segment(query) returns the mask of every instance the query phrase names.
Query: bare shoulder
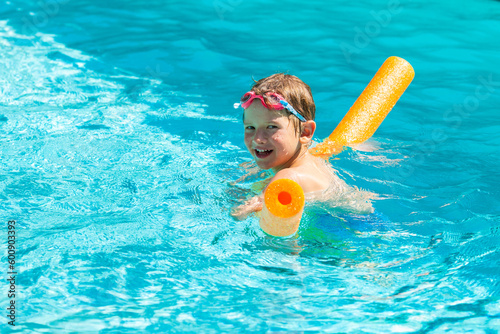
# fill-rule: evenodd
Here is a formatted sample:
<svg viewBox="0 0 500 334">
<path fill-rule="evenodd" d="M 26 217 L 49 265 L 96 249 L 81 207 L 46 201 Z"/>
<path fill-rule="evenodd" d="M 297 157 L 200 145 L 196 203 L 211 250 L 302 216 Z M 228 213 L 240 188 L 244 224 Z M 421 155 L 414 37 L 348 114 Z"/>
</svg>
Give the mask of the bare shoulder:
<svg viewBox="0 0 500 334">
<path fill-rule="evenodd" d="M 290 179 L 296 182 L 301 186 L 305 193 L 320 191 L 327 189 L 331 183 L 334 176 L 334 170 L 324 165 L 309 164 L 296 167 L 287 168 L 280 171 L 271 179 L 271 182 L 276 180 L 285 178 Z"/>
<path fill-rule="evenodd" d="M 293 180 L 297 182 L 298 182 L 298 174 L 296 168 L 286 168 L 282 170 L 281 170 L 275 174 L 275 175 L 271 180 L 271 182 L 280 179 L 284 179 L 284 178 Z"/>
<path fill-rule="evenodd" d="M 281 170 L 274 175 L 269 181 L 268 185 L 274 181 L 281 179 L 289 179 L 294 181 L 298 183 L 302 186 L 299 175 L 296 170 L 295 168 L 288 168 Z"/>
</svg>

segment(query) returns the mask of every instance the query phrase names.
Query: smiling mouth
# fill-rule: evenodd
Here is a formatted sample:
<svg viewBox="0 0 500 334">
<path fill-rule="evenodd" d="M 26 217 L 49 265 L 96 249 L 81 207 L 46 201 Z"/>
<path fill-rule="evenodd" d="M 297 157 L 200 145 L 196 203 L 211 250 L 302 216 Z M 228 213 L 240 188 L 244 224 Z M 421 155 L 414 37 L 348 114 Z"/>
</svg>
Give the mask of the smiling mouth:
<svg viewBox="0 0 500 334">
<path fill-rule="evenodd" d="M 257 158 L 262 159 L 267 157 L 271 154 L 273 150 L 261 150 L 255 149 L 255 154 Z"/>
</svg>

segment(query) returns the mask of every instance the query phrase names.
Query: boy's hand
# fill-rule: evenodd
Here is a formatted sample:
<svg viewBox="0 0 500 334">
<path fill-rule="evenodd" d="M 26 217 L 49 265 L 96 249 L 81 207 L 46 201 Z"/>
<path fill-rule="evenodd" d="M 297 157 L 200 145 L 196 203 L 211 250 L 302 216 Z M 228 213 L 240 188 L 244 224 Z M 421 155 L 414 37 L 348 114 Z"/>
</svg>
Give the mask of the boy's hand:
<svg viewBox="0 0 500 334">
<path fill-rule="evenodd" d="M 234 208 L 231 213 L 232 216 L 236 219 L 241 221 L 242 220 L 246 219 L 250 214 L 254 212 L 261 211 L 263 206 L 263 201 L 262 197 L 258 196 L 256 196 L 245 202 L 245 204 L 239 206 Z"/>
</svg>

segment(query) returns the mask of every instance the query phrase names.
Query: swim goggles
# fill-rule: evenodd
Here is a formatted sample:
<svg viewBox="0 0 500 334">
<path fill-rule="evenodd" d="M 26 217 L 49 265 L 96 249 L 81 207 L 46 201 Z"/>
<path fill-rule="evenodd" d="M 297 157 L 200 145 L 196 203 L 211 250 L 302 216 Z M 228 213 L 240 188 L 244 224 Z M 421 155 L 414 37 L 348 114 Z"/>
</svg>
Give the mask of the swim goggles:
<svg viewBox="0 0 500 334">
<path fill-rule="evenodd" d="M 254 91 L 249 91 L 243 95 L 239 103 L 235 103 L 233 107 L 237 108 L 241 105 L 245 109 L 249 107 L 254 99 L 256 98 L 260 99 L 264 107 L 271 108 L 275 110 L 279 110 L 286 109 L 295 116 L 302 122 L 306 122 L 306 119 L 300 114 L 279 94 L 272 92 L 268 92 L 262 95 L 256 95 Z"/>
</svg>

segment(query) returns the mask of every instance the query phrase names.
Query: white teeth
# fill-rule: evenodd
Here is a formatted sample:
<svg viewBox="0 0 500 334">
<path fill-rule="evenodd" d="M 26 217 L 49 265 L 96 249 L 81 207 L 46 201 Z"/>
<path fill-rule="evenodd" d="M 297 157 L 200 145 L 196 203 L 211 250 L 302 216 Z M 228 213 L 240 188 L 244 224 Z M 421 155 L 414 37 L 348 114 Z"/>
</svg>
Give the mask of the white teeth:
<svg viewBox="0 0 500 334">
<path fill-rule="evenodd" d="M 256 149 L 257 152 L 261 153 L 265 152 L 269 152 L 272 150 L 262 150 Z"/>
</svg>

